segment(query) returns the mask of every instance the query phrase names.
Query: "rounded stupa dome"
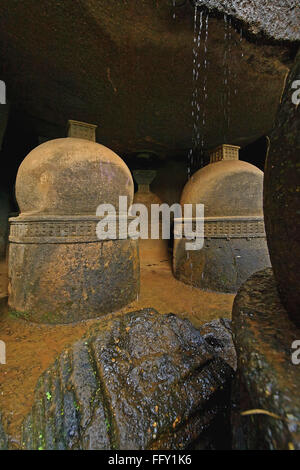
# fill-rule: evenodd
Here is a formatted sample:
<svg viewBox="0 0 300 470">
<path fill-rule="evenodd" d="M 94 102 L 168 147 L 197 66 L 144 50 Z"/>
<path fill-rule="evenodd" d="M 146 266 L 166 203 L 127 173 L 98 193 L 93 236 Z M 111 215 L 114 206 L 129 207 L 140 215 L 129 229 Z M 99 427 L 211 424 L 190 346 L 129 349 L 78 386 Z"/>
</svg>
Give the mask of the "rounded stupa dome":
<svg viewBox="0 0 300 470">
<path fill-rule="evenodd" d="M 196 172 L 187 183 L 184 188 L 181 199 L 181 204 L 204 204 L 205 217 L 248 216 L 263 216 L 263 172 L 252 164 L 238 160 L 222 161 L 211 163 Z"/>
<path fill-rule="evenodd" d="M 134 191 L 132 176 L 127 166 L 119 156 L 106 147 L 95 142 L 77 138 L 62 138 L 43 143 L 30 152 L 19 167 L 16 182 L 16 197 L 22 214 L 80 215 L 85 214 L 95 215 L 97 207 L 101 204 L 111 204 L 117 209 L 119 205 L 119 196 L 128 196 L 128 205 L 132 204 Z"/>
</svg>

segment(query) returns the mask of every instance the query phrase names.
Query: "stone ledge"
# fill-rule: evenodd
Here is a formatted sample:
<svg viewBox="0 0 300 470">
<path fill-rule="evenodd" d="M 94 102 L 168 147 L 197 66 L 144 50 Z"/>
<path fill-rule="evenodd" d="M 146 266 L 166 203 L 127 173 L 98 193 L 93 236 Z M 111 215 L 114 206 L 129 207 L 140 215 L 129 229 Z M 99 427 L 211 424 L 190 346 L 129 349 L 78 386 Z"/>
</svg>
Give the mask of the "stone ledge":
<svg viewBox="0 0 300 470">
<path fill-rule="evenodd" d="M 299 32 L 300 10 L 299 5 L 297 0 L 274 0 L 270 1 L 260 0 L 253 2 L 237 0 L 191 0 L 200 7 L 205 7 L 212 11 L 214 11 L 232 16 L 236 20 L 243 22 L 249 33 L 255 36 L 262 34 L 271 39 L 282 41 L 300 41 L 300 36 Z"/>
</svg>

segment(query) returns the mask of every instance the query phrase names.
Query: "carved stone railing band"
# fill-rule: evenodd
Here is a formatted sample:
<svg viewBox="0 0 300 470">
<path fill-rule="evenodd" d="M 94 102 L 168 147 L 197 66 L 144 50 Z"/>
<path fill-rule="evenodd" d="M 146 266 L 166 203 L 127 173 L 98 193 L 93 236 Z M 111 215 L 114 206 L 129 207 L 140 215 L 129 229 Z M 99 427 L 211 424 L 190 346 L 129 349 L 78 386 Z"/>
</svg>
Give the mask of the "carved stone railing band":
<svg viewBox="0 0 300 470">
<path fill-rule="evenodd" d="M 204 236 L 206 239 L 221 238 L 229 239 L 234 238 L 244 238 L 248 239 L 253 238 L 265 238 L 266 236 L 264 222 L 264 218 L 259 216 L 255 217 L 228 217 L 204 218 Z M 184 223 L 182 219 L 174 219 L 174 233 L 184 233 L 183 227 L 181 227 Z M 196 219 L 192 218 L 192 229 L 195 233 L 196 227 Z"/>
<path fill-rule="evenodd" d="M 96 232 L 97 225 L 101 218 L 96 216 L 22 216 L 15 218 L 10 218 L 10 233 L 9 240 L 11 243 L 34 244 L 46 244 L 51 243 L 55 244 L 100 242 Z M 133 219 L 133 217 L 127 217 L 127 219 L 120 217 L 121 223 L 117 215 L 115 219 L 116 225 L 116 239 L 127 239 L 128 225 Z"/>
</svg>

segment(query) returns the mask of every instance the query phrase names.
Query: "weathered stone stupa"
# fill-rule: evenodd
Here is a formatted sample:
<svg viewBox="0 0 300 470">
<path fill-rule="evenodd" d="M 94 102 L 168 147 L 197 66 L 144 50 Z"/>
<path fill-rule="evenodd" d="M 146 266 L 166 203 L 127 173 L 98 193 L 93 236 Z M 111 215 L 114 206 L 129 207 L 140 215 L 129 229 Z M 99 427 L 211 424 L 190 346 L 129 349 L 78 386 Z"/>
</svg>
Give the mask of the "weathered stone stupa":
<svg viewBox="0 0 300 470">
<path fill-rule="evenodd" d="M 120 157 L 106 147 L 91 141 L 78 138 L 64 138 L 46 142 L 33 150 L 22 163 L 18 171 L 16 182 L 16 196 L 21 213 L 19 217 L 10 219 L 9 280 L 9 306 L 21 316 L 37 322 L 62 323 L 97 317 L 122 307 L 136 298 L 139 290 L 139 262 L 137 241 L 119 236 L 117 227 L 117 239 L 98 240 L 96 232 L 96 226 L 100 219 L 96 214 L 97 207 L 101 204 L 110 204 L 118 210 L 119 204 L 119 195 L 127 196 L 129 205 L 133 199 L 133 182 L 130 171 Z"/>
<path fill-rule="evenodd" d="M 156 194 L 151 191 L 150 186 L 156 175 L 156 170 L 137 170 L 133 171 L 133 176 L 138 185 L 138 189 L 134 196 L 134 204 L 142 204 L 147 208 L 148 214 L 148 239 L 139 239 L 140 255 L 141 264 L 151 264 L 165 260 L 168 258 L 168 245 L 167 240 L 161 239 L 162 235 L 161 222 L 159 229 L 159 239 L 151 239 L 151 208 L 153 204 L 161 205 L 162 201 Z"/>
<path fill-rule="evenodd" d="M 142 204 L 146 206 L 149 214 L 151 214 L 151 204 L 162 204 L 161 199 L 155 194 L 151 191 L 150 186 L 156 176 L 156 170 L 134 170 L 133 173 L 134 178 L 138 185 L 138 189 L 134 196 L 134 204 Z"/>
<path fill-rule="evenodd" d="M 222 292 L 235 293 L 239 287 L 253 272 L 270 265 L 265 233 L 263 215 L 263 172 L 256 167 L 246 162 L 239 160 L 239 147 L 228 145 L 223 145 L 211 152 L 210 164 L 199 170 L 193 175 L 184 188 L 181 199 L 181 205 L 192 204 L 194 219 L 196 214 L 195 210 L 196 204 L 203 204 L 205 217 L 204 232 L 204 246 L 201 250 L 185 251 L 185 239 L 175 240 L 173 265 L 175 277 L 184 282 L 205 289 Z"/>
</svg>

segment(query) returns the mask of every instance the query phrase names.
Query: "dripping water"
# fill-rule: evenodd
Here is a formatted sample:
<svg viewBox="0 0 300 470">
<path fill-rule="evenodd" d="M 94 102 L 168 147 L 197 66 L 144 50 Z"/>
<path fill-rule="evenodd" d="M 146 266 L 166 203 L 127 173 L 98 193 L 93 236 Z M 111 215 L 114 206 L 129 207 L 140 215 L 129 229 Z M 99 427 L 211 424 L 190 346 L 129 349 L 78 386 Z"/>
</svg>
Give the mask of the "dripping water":
<svg viewBox="0 0 300 470">
<path fill-rule="evenodd" d="M 231 64 L 232 40 L 232 20 L 225 12 L 224 17 L 224 44 L 223 67 L 224 72 L 223 75 L 223 97 L 222 104 L 223 108 L 224 128 L 224 142 L 227 142 L 228 137 L 230 133 L 231 115 L 231 92 L 232 72 L 230 64 Z"/>
<path fill-rule="evenodd" d="M 226 12 L 224 15 L 224 44 L 223 65 L 223 101 L 222 105 L 223 109 L 224 129 L 223 134 L 224 132 L 224 142 L 228 143 L 227 142 L 227 96 L 228 86 L 227 61 L 227 57 L 228 27 L 228 18 Z"/>
<path fill-rule="evenodd" d="M 241 27 L 240 34 L 240 42 L 241 54 L 242 59 L 244 56 L 242 45 L 243 41 L 243 31 Z"/>
<path fill-rule="evenodd" d="M 227 64 L 228 76 L 228 81 L 227 85 L 228 89 L 227 98 L 227 105 L 228 109 L 227 114 L 227 125 L 228 133 L 229 135 L 231 120 L 230 122 L 231 116 L 231 60 L 232 36 L 232 32 L 231 17 L 229 17 L 228 22 L 228 54 L 227 58 L 228 62 Z"/>
<path fill-rule="evenodd" d="M 192 132 L 192 145 L 189 151 L 188 160 L 188 178 L 190 178 L 192 169 L 194 165 L 194 161 L 198 146 L 200 137 L 199 124 L 200 117 L 199 88 L 200 64 L 200 55 L 201 37 L 203 22 L 203 11 L 199 13 L 197 4 L 196 3 L 194 13 L 194 27 L 193 50 L 193 83 L 192 108 L 193 134 Z"/>
<path fill-rule="evenodd" d="M 204 13 L 196 3 L 194 14 L 193 72 L 192 116 L 193 125 L 192 134 L 192 145 L 188 157 L 188 178 L 190 178 L 193 170 L 198 169 L 204 165 L 203 157 L 205 142 L 205 129 L 207 118 L 207 112 L 206 112 L 208 93 L 208 78 L 207 74 L 208 70 L 208 33 L 209 17 L 208 13 Z"/>
<path fill-rule="evenodd" d="M 200 7 L 196 2 L 194 13 L 194 27 L 193 50 L 193 73 L 192 77 L 193 81 L 192 108 L 192 120 L 193 124 L 192 135 L 192 143 L 188 158 L 188 179 L 190 179 L 193 172 L 204 166 L 204 152 L 206 141 L 207 114 L 208 88 L 208 71 L 209 67 L 208 54 L 209 15 L 209 14 Z M 185 257 L 190 266 L 191 280 L 191 289 L 193 289 L 193 262 L 188 250 Z"/>
<path fill-rule="evenodd" d="M 206 113 L 208 93 L 208 58 L 207 54 L 208 50 L 208 36 L 209 14 L 206 15 L 205 26 L 204 52 L 203 61 L 204 65 L 203 76 L 203 89 L 202 112 L 202 133 L 201 150 L 200 157 L 199 166 L 202 167 L 204 163 L 203 158 L 205 143 L 205 132 L 207 113 Z"/>
<path fill-rule="evenodd" d="M 243 49 L 243 31 L 241 27 L 239 35 L 239 46 L 241 57 L 242 60 L 244 56 Z M 237 67 L 235 67 L 235 70 L 233 78 L 234 80 L 235 85 L 234 94 L 235 95 L 237 96 L 238 92 L 237 83 L 237 70 L 236 72 Z"/>
</svg>

